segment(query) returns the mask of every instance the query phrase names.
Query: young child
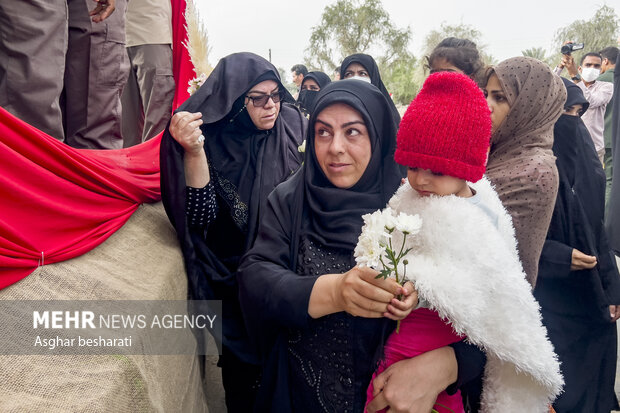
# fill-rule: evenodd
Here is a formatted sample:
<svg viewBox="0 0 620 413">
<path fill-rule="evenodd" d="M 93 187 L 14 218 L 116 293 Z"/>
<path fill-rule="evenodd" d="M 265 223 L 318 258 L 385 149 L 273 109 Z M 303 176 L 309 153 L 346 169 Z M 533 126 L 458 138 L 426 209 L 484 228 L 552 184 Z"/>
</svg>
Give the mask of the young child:
<svg viewBox="0 0 620 413">
<path fill-rule="evenodd" d="M 392 333 L 385 346 L 385 356 L 373 378 L 394 363 L 466 338 L 484 350 L 487 356 L 482 395 L 482 412 L 543 412 L 560 391 L 563 384 L 557 360 L 540 319 L 539 307 L 533 297 L 519 261 L 511 220 L 489 182 L 483 178 L 491 136 L 490 112 L 483 94 L 474 81 L 464 75 L 450 72 L 441 72 L 430 75 L 421 91 L 408 108 L 400 125 L 395 161 L 408 167 L 408 180 L 391 199 L 389 205 L 396 213 L 418 214 L 422 220 L 421 231 L 411 237 L 406 275 L 415 285 L 422 305 L 402 321 L 399 333 Z M 445 391 L 439 394 L 434 409 L 439 412 L 464 412 L 460 394 L 448 395 Z M 367 394 L 369 403 L 383 389 L 373 389 L 372 380 Z M 393 239 L 394 245 L 400 245 L 400 240 Z"/>
</svg>

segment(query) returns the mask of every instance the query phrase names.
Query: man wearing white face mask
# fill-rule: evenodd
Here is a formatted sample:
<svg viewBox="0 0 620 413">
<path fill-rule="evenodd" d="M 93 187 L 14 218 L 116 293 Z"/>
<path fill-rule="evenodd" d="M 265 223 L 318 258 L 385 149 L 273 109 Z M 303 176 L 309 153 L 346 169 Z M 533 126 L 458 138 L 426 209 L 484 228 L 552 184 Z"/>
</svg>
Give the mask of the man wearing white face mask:
<svg viewBox="0 0 620 413">
<path fill-rule="evenodd" d="M 588 101 L 590 105 L 587 111 L 583 114 L 582 119 L 586 126 L 593 140 L 597 153 L 602 164 L 604 164 L 605 147 L 603 134 L 604 130 L 604 116 L 607 104 L 610 102 L 613 94 L 613 83 L 596 81 L 601 71 L 602 58 L 600 54 L 592 52 L 586 54 L 581 58 L 581 62 L 579 68 L 576 67 L 573 57 L 570 54 L 562 56 L 562 62 L 556 69 L 556 73 L 559 73 L 565 66 L 570 77 L 583 91 L 585 97 Z"/>
</svg>

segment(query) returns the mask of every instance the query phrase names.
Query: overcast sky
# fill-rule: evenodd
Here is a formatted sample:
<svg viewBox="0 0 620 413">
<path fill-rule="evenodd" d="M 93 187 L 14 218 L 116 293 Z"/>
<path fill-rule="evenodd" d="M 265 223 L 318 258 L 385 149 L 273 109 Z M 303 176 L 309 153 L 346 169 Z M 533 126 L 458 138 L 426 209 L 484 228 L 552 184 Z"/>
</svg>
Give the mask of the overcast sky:
<svg viewBox="0 0 620 413">
<path fill-rule="evenodd" d="M 536 0 L 522 0 L 509 2 L 493 0 L 382 0 L 383 7 L 389 13 L 394 24 L 400 28 L 410 26 L 412 33 L 410 48 L 416 57 L 421 57 L 421 49 L 424 38 L 432 29 L 439 29 L 441 23 L 471 25 L 482 33 L 482 44 L 487 44 L 487 51 L 499 61 L 521 54 L 522 50 L 533 47 L 542 47 L 549 51 L 552 47 L 559 49 L 561 45 L 552 44 L 555 31 L 579 19 L 589 20 L 601 5 L 607 4 L 615 8 L 616 14 L 620 13 L 620 3 L 615 1 L 564 0 L 560 1 Z M 285 68 L 288 73 L 293 64 L 303 63 L 304 50 L 308 45 L 312 26 L 318 25 L 325 5 L 335 4 L 335 0 L 286 1 L 282 0 L 218 0 L 214 1 L 194 0 L 198 5 L 201 16 L 207 30 L 212 51 L 210 57 L 211 64 L 215 65 L 220 58 L 234 52 L 249 51 L 267 58 L 271 48 L 273 65 Z"/>
</svg>

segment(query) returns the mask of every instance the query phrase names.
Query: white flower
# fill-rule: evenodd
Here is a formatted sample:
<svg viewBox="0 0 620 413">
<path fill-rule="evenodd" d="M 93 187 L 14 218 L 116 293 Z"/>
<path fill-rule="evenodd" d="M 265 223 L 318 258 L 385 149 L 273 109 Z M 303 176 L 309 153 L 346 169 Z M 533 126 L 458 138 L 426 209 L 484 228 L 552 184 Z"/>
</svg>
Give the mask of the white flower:
<svg viewBox="0 0 620 413">
<path fill-rule="evenodd" d="M 377 268 L 380 264 L 380 258 L 385 252 L 385 247 L 390 236 L 385 228 L 389 213 L 379 210 L 371 214 L 366 214 L 362 216 L 364 223 L 354 254 L 357 263 L 361 266 L 367 266 L 373 268 Z"/>
<path fill-rule="evenodd" d="M 356 263 L 362 267 L 367 266 L 365 267 L 375 268 L 379 267 L 381 256 L 385 253 L 385 248 L 381 246 L 377 238 L 373 238 L 368 234 L 362 233 L 358 239 L 358 243 L 354 251 L 354 255 L 356 258 Z"/>
<path fill-rule="evenodd" d="M 404 234 L 417 234 L 422 226 L 422 219 L 417 214 L 412 216 L 404 213 L 401 211 L 396 219 L 396 229 Z"/>
<path fill-rule="evenodd" d="M 303 153 L 305 153 L 306 147 L 306 140 L 304 140 L 301 145 L 298 146 L 298 152 Z"/>
<path fill-rule="evenodd" d="M 422 225 L 422 219 L 417 215 L 408 215 L 401 212 L 397 217 L 394 210 L 388 207 L 382 210 L 378 210 L 371 214 L 362 215 L 364 225 L 354 252 L 356 263 L 362 267 L 367 266 L 375 269 L 390 277 L 394 277 L 399 282 L 404 282 L 404 278 L 406 263 L 404 262 L 407 251 L 408 242 L 407 237 L 418 233 Z"/>
<path fill-rule="evenodd" d="M 387 238 L 390 238 L 390 234 L 386 231 L 386 227 L 394 229 L 393 217 L 390 211 L 383 210 L 378 210 L 371 214 L 366 214 L 362 216 L 365 224 L 362 228 L 362 233 L 365 233 L 381 242 L 387 242 Z"/>
<path fill-rule="evenodd" d="M 392 232 L 396 227 L 397 223 L 396 218 L 394 215 L 394 211 L 389 207 L 388 207 L 381 211 L 381 219 L 383 220 L 383 224 L 385 228 L 386 229 L 390 232 Z"/>
<path fill-rule="evenodd" d="M 207 75 L 204 73 L 202 73 L 197 77 L 188 81 L 188 86 L 189 84 L 188 90 L 187 88 L 189 94 L 192 95 L 203 85 L 207 78 Z"/>
</svg>

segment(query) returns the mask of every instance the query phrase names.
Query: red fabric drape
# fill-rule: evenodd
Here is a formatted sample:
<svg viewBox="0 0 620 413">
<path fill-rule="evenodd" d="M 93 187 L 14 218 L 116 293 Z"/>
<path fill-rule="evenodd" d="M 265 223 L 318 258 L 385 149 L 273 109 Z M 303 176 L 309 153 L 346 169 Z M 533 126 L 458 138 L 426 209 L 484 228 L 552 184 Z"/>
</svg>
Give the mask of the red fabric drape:
<svg viewBox="0 0 620 413">
<path fill-rule="evenodd" d="M 187 41 L 187 36 L 185 12 L 186 8 L 186 0 L 171 0 L 172 10 L 173 53 L 173 72 L 176 85 L 176 89 L 173 104 L 173 111 L 177 108 L 190 96 L 188 90 L 188 82 L 195 77 L 194 67 L 190 59 L 189 53 L 183 43 Z"/>
<path fill-rule="evenodd" d="M 141 203 L 160 200 L 159 161 L 160 135 L 142 144 L 122 150 L 78 150 L 60 142 L 22 121 L 0 108 L 0 289 L 12 284 L 28 275 L 41 263 L 54 263 L 75 257 L 87 252 L 100 244 L 124 224 Z"/>
</svg>

